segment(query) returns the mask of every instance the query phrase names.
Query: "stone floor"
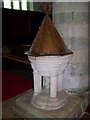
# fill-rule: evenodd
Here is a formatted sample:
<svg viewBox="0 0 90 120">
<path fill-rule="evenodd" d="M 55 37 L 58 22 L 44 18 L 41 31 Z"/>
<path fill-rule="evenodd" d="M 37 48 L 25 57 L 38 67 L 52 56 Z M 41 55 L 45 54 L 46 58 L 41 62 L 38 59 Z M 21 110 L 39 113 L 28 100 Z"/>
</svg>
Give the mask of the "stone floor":
<svg viewBox="0 0 90 120">
<path fill-rule="evenodd" d="M 2 103 L 2 118 L 20 118 L 20 117 L 13 113 L 13 107 L 15 103 L 16 98 L 17 98 L 22 95 L 25 93 L 23 93 L 19 95 L 11 98 L 7 100 Z"/>
<path fill-rule="evenodd" d="M 2 116 L 2 103 L 0 101 L 0 120 L 1 120 Z"/>
</svg>

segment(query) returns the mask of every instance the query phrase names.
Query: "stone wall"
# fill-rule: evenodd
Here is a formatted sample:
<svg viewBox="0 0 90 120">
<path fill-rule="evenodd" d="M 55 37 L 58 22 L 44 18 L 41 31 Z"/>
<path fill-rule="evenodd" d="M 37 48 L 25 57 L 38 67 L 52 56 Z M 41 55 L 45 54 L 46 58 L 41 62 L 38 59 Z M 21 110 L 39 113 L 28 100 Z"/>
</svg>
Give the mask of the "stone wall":
<svg viewBox="0 0 90 120">
<path fill-rule="evenodd" d="M 34 11 L 38 11 L 41 12 L 41 9 L 40 9 L 43 4 L 43 2 L 33 2 L 33 7 Z"/>
<path fill-rule="evenodd" d="M 57 29 L 61 35 L 63 39 L 70 50 L 71 49 L 74 53 L 72 59 L 70 62 L 70 63 L 64 73 L 64 76 L 63 87 L 66 89 L 84 90 L 88 88 L 88 3 L 78 2 L 79 3 L 75 2 L 70 3 L 68 2 L 54 2 L 52 7 L 53 17 L 53 21 Z"/>
</svg>

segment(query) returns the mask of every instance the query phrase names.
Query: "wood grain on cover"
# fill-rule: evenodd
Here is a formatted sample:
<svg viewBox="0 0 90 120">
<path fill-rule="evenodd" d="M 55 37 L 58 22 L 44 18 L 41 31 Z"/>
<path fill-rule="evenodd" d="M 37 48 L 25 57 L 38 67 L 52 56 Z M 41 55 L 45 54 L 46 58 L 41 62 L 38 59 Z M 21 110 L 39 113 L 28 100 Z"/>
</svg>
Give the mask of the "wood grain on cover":
<svg viewBox="0 0 90 120">
<path fill-rule="evenodd" d="M 35 56 L 50 55 L 61 55 L 61 56 L 65 55 L 72 54 L 72 51 L 68 50 L 68 49 L 65 44 L 57 30 L 51 20 L 48 14 L 46 15 L 45 16 L 43 20 L 40 28 L 39 29 L 39 30 L 29 51 L 29 55 Z"/>
</svg>

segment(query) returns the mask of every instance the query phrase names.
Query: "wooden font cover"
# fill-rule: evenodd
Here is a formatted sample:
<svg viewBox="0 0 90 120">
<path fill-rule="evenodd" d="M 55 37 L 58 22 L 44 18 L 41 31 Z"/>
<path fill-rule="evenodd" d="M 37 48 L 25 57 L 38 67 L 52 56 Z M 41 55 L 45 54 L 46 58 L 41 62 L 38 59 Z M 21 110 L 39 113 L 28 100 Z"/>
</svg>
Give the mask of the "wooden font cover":
<svg viewBox="0 0 90 120">
<path fill-rule="evenodd" d="M 65 44 L 57 30 L 51 20 L 49 16 L 51 8 L 50 4 L 46 4 L 45 6 L 44 4 L 44 10 L 46 11 L 44 11 L 46 15 L 45 16 L 40 27 L 36 36 L 29 51 L 29 55 L 34 56 L 49 56 L 53 55 L 51 56 L 55 55 L 54 56 L 58 55 L 58 56 L 60 55 L 62 56 L 74 53 L 68 49 Z"/>
</svg>

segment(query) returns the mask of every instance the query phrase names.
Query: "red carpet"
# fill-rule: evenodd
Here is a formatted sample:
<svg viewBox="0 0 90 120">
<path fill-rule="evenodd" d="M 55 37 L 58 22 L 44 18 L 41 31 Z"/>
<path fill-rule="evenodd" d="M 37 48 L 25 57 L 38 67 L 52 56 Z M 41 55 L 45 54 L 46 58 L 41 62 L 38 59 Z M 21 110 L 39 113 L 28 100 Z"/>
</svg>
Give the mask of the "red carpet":
<svg viewBox="0 0 90 120">
<path fill-rule="evenodd" d="M 90 115 L 90 104 L 89 104 L 85 111 L 86 113 L 87 111 Z"/>
<path fill-rule="evenodd" d="M 2 99 L 3 101 L 15 96 L 30 89 L 31 87 L 32 89 L 32 80 L 27 79 L 20 75 L 17 75 L 17 74 L 10 71 L 3 71 L 2 74 Z"/>
</svg>

